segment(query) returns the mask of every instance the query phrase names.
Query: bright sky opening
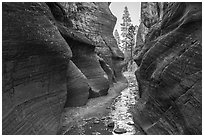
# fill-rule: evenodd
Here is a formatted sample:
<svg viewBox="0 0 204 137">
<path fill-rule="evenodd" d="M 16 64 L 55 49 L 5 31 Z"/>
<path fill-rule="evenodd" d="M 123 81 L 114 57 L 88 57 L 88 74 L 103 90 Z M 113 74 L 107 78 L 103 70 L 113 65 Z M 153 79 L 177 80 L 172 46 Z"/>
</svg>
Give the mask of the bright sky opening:
<svg viewBox="0 0 204 137">
<path fill-rule="evenodd" d="M 117 29 L 120 35 L 121 33 L 121 28 L 120 24 L 122 23 L 122 17 L 124 12 L 124 8 L 126 5 L 130 14 L 130 17 L 132 21 L 132 23 L 135 27 L 135 25 L 139 26 L 140 14 L 141 7 L 141 3 L 139 2 L 112 2 L 110 5 L 110 9 L 113 15 L 117 17 L 117 21 L 114 29 L 114 32 L 116 28 Z"/>
</svg>

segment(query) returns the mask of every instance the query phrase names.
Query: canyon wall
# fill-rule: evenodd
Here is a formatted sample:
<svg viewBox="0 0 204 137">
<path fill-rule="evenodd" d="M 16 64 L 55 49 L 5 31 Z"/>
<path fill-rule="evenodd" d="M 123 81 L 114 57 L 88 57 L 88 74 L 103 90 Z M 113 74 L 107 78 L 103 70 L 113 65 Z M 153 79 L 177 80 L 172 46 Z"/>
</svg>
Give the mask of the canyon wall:
<svg viewBox="0 0 204 137">
<path fill-rule="evenodd" d="M 135 73 L 139 84 L 140 99 L 134 109 L 134 121 L 137 127 L 139 127 L 146 134 L 202 134 L 202 3 L 143 3 L 142 10 L 147 13 L 143 16 L 140 17 L 142 21 L 138 32 L 140 40 L 138 43 L 139 47 L 134 58 L 139 67 Z"/>
<path fill-rule="evenodd" d="M 109 9 L 109 3 L 83 3 L 79 2 L 73 3 L 23 3 L 2 3 L 2 55 L 3 59 L 2 68 L 2 119 L 2 134 L 56 134 L 60 126 L 60 119 L 64 107 L 72 107 L 85 105 L 89 98 L 106 95 L 108 90 L 112 83 L 119 81 L 127 82 L 121 73 L 124 62 L 123 61 L 124 57 L 117 46 L 116 41 L 112 35 L 113 28 L 116 22 L 116 18 L 112 14 Z"/>
</svg>

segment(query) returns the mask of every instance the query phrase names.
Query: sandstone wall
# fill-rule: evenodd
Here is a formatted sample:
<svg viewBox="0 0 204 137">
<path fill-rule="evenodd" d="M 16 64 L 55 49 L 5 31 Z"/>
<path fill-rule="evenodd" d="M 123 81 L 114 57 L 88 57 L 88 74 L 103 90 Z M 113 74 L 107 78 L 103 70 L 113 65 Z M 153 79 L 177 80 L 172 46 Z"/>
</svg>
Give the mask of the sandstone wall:
<svg viewBox="0 0 204 137">
<path fill-rule="evenodd" d="M 71 23 L 72 29 L 77 33 L 82 33 L 81 37 L 87 44 L 87 39 L 91 42 L 87 45 L 91 45 L 91 44 L 95 46 L 95 53 L 105 61 L 112 69 L 116 74 L 116 79 L 120 80 L 121 79 L 125 77 L 120 76 L 120 70 L 118 73 L 118 67 L 114 64 L 122 63 L 124 59 L 124 55 L 123 54 L 119 49 L 116 41 L 112 34 L 116 21 L 116 17 L 112 14 L 107 3 L 101 2 L 86 3 L 84 2 L 76 2 L 74 3 L 69 3 L 67 4 L 63 3 L 62 6 L 64 7 L 66 16 L 68 16 Z M 72 48 L 77 48 L 76 46 L 72 46 L 72 44 L 70 44 Z M 84 47 L 88 44 L 82 46 L 84 46 Z"/>
<path fill-rule="evenodd" d="M 115 18 L 110 12 L 108 3 L 28 3 L 3 3 L 2 22 L 2 43 L 2 55 L 3 59 L 2 68 L 3 79 L 2 94 L 2 130 L 3 134 L 56 134 L 60 126 L 60 118 L 64 107 L 71 107 L 85 105 L 89 97 L 97 97 L 102 95 L 106 95 L 110 85 L 118 75 L 122 77 L 120 65 L 122 61 L 123 55 L 116 46 L 116 41 L 112 35 L 113 28 L 115 24 Z M 103 66 L 100 61 L 100 60 L 103 60 Z M 116 66 L 114 61 L 118 61 Z M 110 58 L 105 60 L 105 57 Z M 106 39 L 110 37 L 109 41 Z M 117 69 L 117 76 L 115 73 Z M 99 57 L 100 55 L 104 60 Z"/>
<path fill-rule="evenodd" d="M 201 86 L 202 80 L 202 17 L 202 3 L 168 3 L 168 7 L 163 11 L 164 13 L 161 21 L 156 22 L 154 25 L 150 26 L 148 33 L 145 37 L 144 46 L 140 52 L 141 52 L 135 60 L 140 65 L 138 70 L 136 71 L 136 75 L 139 85 L 140 94 L 141 98 L 137 106 L 135 106 L 134 119 L 135 123 L 140 126 L 146 134 L 202 134 L 202 90 Z M 155 12 L 161 12 L 160 9 Z"/>
</svg>

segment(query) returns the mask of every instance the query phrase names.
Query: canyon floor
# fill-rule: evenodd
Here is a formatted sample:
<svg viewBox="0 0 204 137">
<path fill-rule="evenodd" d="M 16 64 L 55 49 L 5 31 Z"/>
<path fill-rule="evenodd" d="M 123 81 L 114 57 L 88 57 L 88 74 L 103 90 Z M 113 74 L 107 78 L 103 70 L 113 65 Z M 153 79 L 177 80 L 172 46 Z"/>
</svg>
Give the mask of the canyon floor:
<svg viewBox="0 0 204 137">
<path fill-rule="evenodd" d="M 143 134 L 141 130 L 137 129 L 134 124 L 132 115 L 131 111 L 131 107 L 136 103 L 139 97 L 138 92 L 137 82 L 135 76 L 133 72 L 123 72 L 129 83 L 115 83 L 114 86 L 109 89 L 109 95 L 96 98 L 90 99 L 88 103 L 84 106 L 80 107 L 67 108 L 64 112 L 62 122 L 63 128 L 61 129 L 59 134 L 76 135 L 98 135 L 127 134 Z"/>
</svg>

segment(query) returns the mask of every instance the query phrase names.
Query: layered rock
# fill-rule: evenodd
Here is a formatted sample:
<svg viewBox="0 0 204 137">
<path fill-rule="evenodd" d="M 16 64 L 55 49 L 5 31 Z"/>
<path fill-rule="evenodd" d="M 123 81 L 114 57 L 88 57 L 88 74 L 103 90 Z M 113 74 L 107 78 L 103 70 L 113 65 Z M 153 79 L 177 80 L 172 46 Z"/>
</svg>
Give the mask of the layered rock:
<svg viewBox="0 0 204 137">
<path fill-rule="evenodd" d="M 100 56 L 111 68 L 114 71 L 117 82 L 122 80 L 125 81 L 125 79 L 121 74 L 122 67 L 120 67 L 123 63 L 124 57 L 123 53 L 118 49 L 117 43 L 115 39 L 112 34 L 113 29 L 116 22 L 116 17 L 113 15 L 108 7 L 108 3 L 98 2 L 97 3 L 93 3 L 89 4 L 85 3 L 76 3 L 71 6 L 75 7 L 70 9 L 72 9 L 71 11 L 75 13 L 79 18 L 77 18 L 71 19 L 74 25 L 75 24 L 76 24 L 75 29 L 76 27 L 77 31 L 85 33 L 86 37 L 91 40 L 96 47 L 95 51 L 99 57 Z M 85 9 L 84 9 L 80 7 L 85 7 Z M 87 8 L 90 10 L 85 10 Z M 109 76 L 112 77 L 114 76 Z"/>
<path fill-rule="evenodd" d="M 67 90 L 66 85 L 66 76 L 67 64 L 72 54 L 70 49 L 67 43 L 61 36 L 57 28 L 51 20 L 52 16 L 47 5 L 43 3 L 3 3 L 3 19 L 2 23 L 3 27 L 2 51 L 3 57 L 3 70 L 2 113 L 2 128 L 3 134 L 56 134 L 59 125 L 59 121 L 66 99 Z"/>
<path fill-rule="evenodd" d="M 89 80 L 86 77 L 77 67 L 72 61 L 70 61 L 68 66 L 67 73 L 67 99 L 65 105 L 67 107 L 71 107 L 84 105 L 86 104 L 89 97 L 89 92 L 91 88 L 90 87 L 87 81 Z"/>
<path fill-rule="evenodd" d="M 143 50 L 145 41 L 145 37 L 147 34 L 149 29 L 146 27 L 145 26 L 143 22 L 141 22 L 138 28 L 136 39 L 137 39 L 136 41 L 136 45 L 134 49 L 134 51 L 133 58 L 138 65 L 140 65 L 142 58 L 141 54 L 143 54 L 144 48 Z"/>
<path fill-rule="evenodd" d="M 159 8 L 158 6 L 158 2 L 142 2 L 141 5 L 141 20 L 144 25 L 148 28 L 149 28 L 157 22 L 159 21 L 159 11 L 161 11 L 157 8 Z"/>
<path fill-rule="evenodd" d="M 156 22 L 153 26 L 151 26 L 145 39 L 144 46 L 140 52 L 138 58 L 136 58 L 136 62 L 140 64 L 139 68 L 136 72 L 141 98 L 135 109 L 134 119 L 136 124 L 140 126 L 146 134 L 202 134 L 202 90 L 201 86 L 202 76 L 201 77 L 202 69 L 202 25 L 202 3 L 168 3 L 168 7 L 163 11 L 164 13 L 161 21 Z M 161 9 L 156 11 L 161 13 Z"/>
<path fill-rule="evenodd" d="M 64 107 L 79 106 L 86 104 L 88 98 L 107 94 L 111 80 L 115 78 L 115 69 L 117 74 L 122 76 L 120 72 L 122 61 L 123 55 L 115 45 L 116 42 L 112 35 L 113 27 L 115 23 L 115 19 L 108 8 L 108 3 L 3 3 L 3 33 L 2 45 L 3 63 L 3 73 L 2 110 L 3 114 L 2 127 L 3 134 L 56 134 L 60 126 L 60 118 Z M 104 59 L 100 59 L 96 53 L 100 54 L 101 57 L 112 57 L 108 61 Z M 119 67 L 113 67 L 115 59 Z M 110 35 L 110 41 L 106 40 Z"/>
<path fill-rule="evenodd" d="M 151 41 L 153 37 L 158 37 L 158 33 L 156 30 L 154 33 L 150 33 L 148 32 L 156 29 L 154 28 L 160 26 L 158 25 L 161 21 L 163 18 L 164 13 L 168 5 L 168 3 L 166 2 L 142 2 L 141 5 L 141 22 L 138 29 L 137 36 L 136 46 L 134 52 L 134 60 L 138 63 L 136 64 L 140 65 L 142 58 L 147 51 L 151 46 L 151 44 L 146 44 L 150 42 L 146 42 L 148 41 Z M 145 47 L 144 45 L 145 43 Z M 152 38 L 149 38 L 150 37 Z"/>
<path fill-rule="evenodd" d="M 121 68 L 119 72 L 114 67 L 113 63 L 120 61 L 119 65 L 121 61 L 122 63 L 123 55 L 118 48 L 115 40 L 112 34 L 112 30 L 113 30 L 116 19 L 111 13 L 108 7 L 108 3 L 91 3 L 78 2 L 74 3 L 58 3 L 52 4 L 48 3 L 49 6 L 53 14 L 58 10 L 58 7 L 61 7 L 61 14 L 55 15 L 58 20 L 58 26 L 62 35 L 70 46 L 72 50 L 73 54 L 72 60 L 88 79 L 88 82 L 91 88 L 90 93 L 90 97 L 97 97 L 102 95 L 106 95 L 109 88 L 109 82 L 103 69 L 100 65 L 99 59 L 97 53 L 108 64 L 117 75 L 115 75 L 116 77 L 121 75 Z M 110 72 L 108 77 L 115 77 Z M 66 22 L 63 20 L 68 20 Z M 120 77 L 117 79 L 120 80 Z"/>
</svg>

